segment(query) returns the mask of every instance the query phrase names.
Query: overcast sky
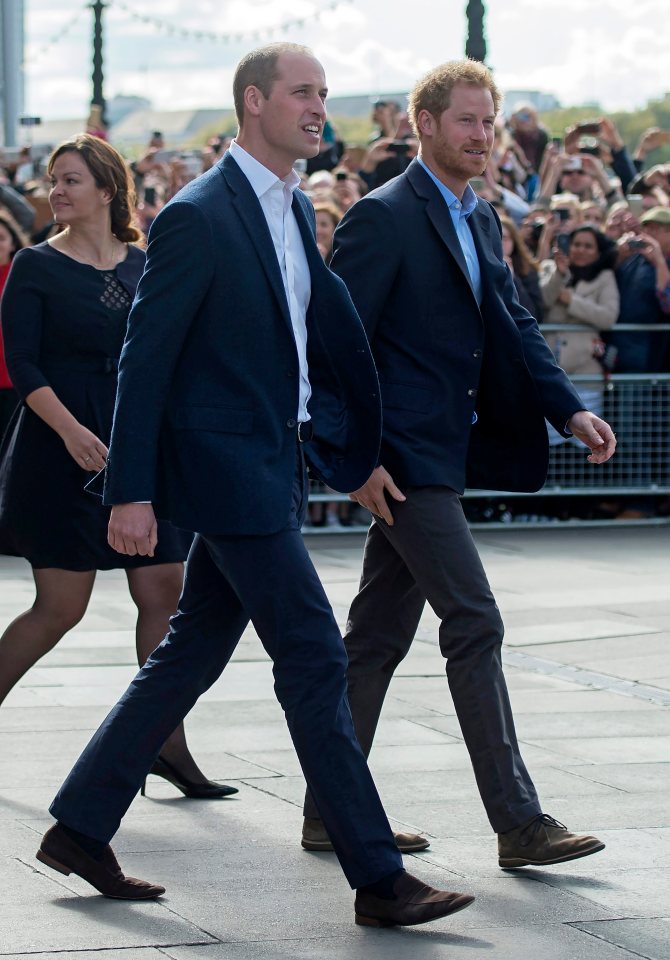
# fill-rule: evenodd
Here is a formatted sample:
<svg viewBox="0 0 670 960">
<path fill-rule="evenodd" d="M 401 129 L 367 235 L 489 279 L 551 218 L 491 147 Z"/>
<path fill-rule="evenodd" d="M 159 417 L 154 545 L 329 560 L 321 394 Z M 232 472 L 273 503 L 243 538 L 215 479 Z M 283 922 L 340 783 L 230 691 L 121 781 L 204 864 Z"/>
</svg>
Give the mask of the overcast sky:
<svg viewBox="0 0 670 960">
<path fill-rule="evenodd" d="M 334 0 L 165 0 L 112 0 L 105 14 L 105 95 L 138 94 L 148 97 L 157 109 L 231 106 L 231 75 L 241 55 L 260 43 L 251 34 L 304 16 L 305 24 L 260 40 L 288 39 L 311 46 L 325 67 L 331 95 L 406 90 L 418 76 L 440 62 L 462 56 L 465 39 L 465 0 L 346 0 L 334 9 L 328 9 Z M 487 6 L 488 61 L 503 89 L 537 89 L 555 94 L 565 106 L 596 100 L 609 110 L 634 108 L 670 90 L 670 19 L 667 0 L 491 0 Z M 26 0 L 26 112 L 51 119 L 85 115 L 90 97 L 92 13 L 82 0 Z M 227 44 L 168 34 L 134 18 L 128 13 L 159 17 L 176 28 L 246 35 Z M 80 11 L 79 19 L 57 43 L 48 43 Z"/>
</svg>

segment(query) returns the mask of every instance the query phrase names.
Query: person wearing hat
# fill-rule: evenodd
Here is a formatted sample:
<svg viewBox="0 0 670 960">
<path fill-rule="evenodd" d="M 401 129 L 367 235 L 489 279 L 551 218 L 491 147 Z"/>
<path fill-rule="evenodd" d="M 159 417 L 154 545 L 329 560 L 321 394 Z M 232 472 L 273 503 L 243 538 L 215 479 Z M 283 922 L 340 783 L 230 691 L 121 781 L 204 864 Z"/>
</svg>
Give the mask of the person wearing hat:
<svg viewBox="0 0 670 960">
<path fill-rule="evenodd" d="M 670 207 L 656 206 L 647 211 L 640 219 L 642 230 L 642 238 L 645 242 L 645 246 L 640 248 L 640 253 L 656 270 L 656 294 L 663 313 L 670 314 Z"/>
</svg>

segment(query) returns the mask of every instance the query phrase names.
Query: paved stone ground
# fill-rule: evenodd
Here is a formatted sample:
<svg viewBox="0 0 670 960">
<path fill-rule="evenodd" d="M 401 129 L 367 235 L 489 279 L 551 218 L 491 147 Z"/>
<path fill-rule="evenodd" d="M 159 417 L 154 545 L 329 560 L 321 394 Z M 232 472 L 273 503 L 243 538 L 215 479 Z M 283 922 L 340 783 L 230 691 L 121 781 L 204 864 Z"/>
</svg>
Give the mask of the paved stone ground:
<svg viewBox="0 0 670 960">
<path fill-rule="evenodd" d="M 471 960 L 475 958 L 560 960 L 670 959 L 670 562 L 666 529 L 495 531 L 476 536 L 507 624 L 507 673 L 524 754 L 549 812 L 575 829 L 597 832 L 609 845 L 602 854 L 567 865 L 505 873 L 497 868 L 495 843 L 478 797 L 437 651 L 435 617 L 427 612 L 412 651 L 392 685 L 371 762 L 392 823 L 419 828 L 431 837 L 431 849 L 406 864 L 430 882 L 476 893 L 475 905 L 452 919 L 415 929 L 378 931 L 354 926 L 351 894 L 332 855 L 306 853 L 299 847 L 303 782 L 273 692 L 270 666 L 254 634 L 247 634 L 226 674 L 195 708 L 187 723 L 192 748 L 210 777 L 238 783 L 238 796 L 215 802 L 188 801 L 162 780 L 150 779 L 148 799 L 136 799 L 114 843 L 126 871 L 164 882 L 168 895 L 154 904 L 123 904 L 101 898 L 76 877 L 60 877 L 33 859 L 41 835 L 50 822 L 47 805 L 86 741 L 133 674 L 132 613 L 122 574 L 100 575 L 86 620 L 15 689 L 0 712 L 0 957 L 126 960 L 289 960 L 318 957 L 333 960 Z M 313 541 L 313 554 L 341 622 L 356 587 L 361 556 L 361 540 L 341 538 Z M 31 576 L 23 562 L 0 558 L 0 624 L 32 602 Z"/>
</svg>

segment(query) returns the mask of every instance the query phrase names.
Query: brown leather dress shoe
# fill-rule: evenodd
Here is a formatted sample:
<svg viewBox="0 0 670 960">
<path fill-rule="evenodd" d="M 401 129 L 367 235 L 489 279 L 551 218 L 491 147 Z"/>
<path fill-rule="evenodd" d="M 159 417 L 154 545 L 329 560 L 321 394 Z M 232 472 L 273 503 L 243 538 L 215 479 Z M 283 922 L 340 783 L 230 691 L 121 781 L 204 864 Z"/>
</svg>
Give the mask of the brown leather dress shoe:
<svg viewBox="0 0 670 960">
<path fill-rule="evenodd" d="M 144 900 L 156 898 L 165 892 L 165 888 L 142 880 L 124 876 L 110 846 L 106 847 L 101 861 L 96 860 L 65 834 L 57 823 L 50 828 L 44 836 L 36 856 L 39 861 L 67 876 L 74 872 L 106 897 L 127 900 Z"/>
<path fill-rule="evenodd" d="M 355 924 L 377 927 L 386 927 L 398 925 L 419 925 L 452 914 L 469 906 L 474 900 L 474 896 L 435 889 L 425 884 L 410 874 L 403 872 L 394 885 L 395 899 L 384 899 L 364 891 L 357 891 L 355 902 Z"/>
<path fill-rule="evenodd" d="M 540 814 L 525 824 L 515 829 L 498 835 L 499 866 L 505 869 L 513 869 L 526 866 L 541 866 L 562 863 L 590 855 L 605 849 L 605 844 L 593 836 L 570 833 L 564 825 L 546 814 Z"/>
<path fill-rule="evenodd" d="M 333 852 L 333 846 L 323 823 L 320 819 L 304 818 L 301 842 L 302 847 L 307 850 L 315 852 Z M 393 833 L 398 850 L 403 853 L 411 853 L 426 850 L 430 845 L 430 841 L 419 834 L 408 832 Z"/>
</svg>

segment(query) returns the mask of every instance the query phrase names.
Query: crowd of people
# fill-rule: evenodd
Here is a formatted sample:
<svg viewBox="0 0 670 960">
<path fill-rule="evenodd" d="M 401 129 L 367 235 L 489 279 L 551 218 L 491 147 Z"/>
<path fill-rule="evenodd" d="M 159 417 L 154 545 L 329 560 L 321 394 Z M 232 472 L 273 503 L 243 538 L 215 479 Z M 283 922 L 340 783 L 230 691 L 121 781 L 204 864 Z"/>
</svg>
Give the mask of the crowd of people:
<svg viewBox="0 0 670 960">
<path fill-rule="evenodd" d="M 654 151 L 670 142 L 670 132 L 650 127 L 632 150 L 626 146 L 614 122 L 608 116 L 575 124 L 553 138 L 530 103 L 521 103 L 496 119 L 494 149 L 483 176 L 472 180 L 473 190 L 495 206 L 502 224 L 506 259 L 521 303 L 537 318 L 560 365 L 576 378 L 584 403 L 602 414 L 605 384 L 611 373 L 670 373 L 670 331 L 648 329 L 670 323 L 670 164 L 652 163 Z M 400 102 L 379 100 L 373 104 L 367 144 L 344 143 L 330 120 L 323 125 L 318 155 L 302 163 L 301 185 L 315 207 L 318 249 L 327 265 L 331 261 L 333 233 L 345 212 L 364 195 L 405 171 L 418 152 L 419 143 Z M 128 164 L 138 200 L 132 217 L 144 237 L 160 209 L 186 184 L 214 165 L 229 148 L 232 138 L 224 133 L 210 138 L 200 150 L 167 149 L 162 132 L 154 130 L 142 155 Z M 32 162 L 28 147 L 0 173 L 0 288 L 4 285 L 14 252 L 31 242 L 39 243 L 61 228 L 54 220 L 33 233 L 34 210 L 30 199 L 49 194 L 48 174 L 44 165 Z M 361 507 L 336 499 L 312 502 L 306 525 L 338 528 L 366 523 L 369 518 Z M 607 504 L 604 516 L 642 517 L 667 508 L 664 500 L 638 499 Z M 0 352 L 0 433 L 5 429 L 17 399 Z M 474 500 L 470 507 L 472 520 L 499 515 L 489 505 Z M 551 445 L 556 449 L 568 442 L 549 427 Z M 598 505 L 589 500 L 591 515 L 600 516 Z M 639 325 L 641 330 L 617 330 L 621 325 Z M 570 498 L 570 508 L 577 508 L 580 499 Z M 528 514 L 526 503 L 518 507 L 524 517 Z M 314 492 L 329 494 L 317 484 Z"/>
</svg>

